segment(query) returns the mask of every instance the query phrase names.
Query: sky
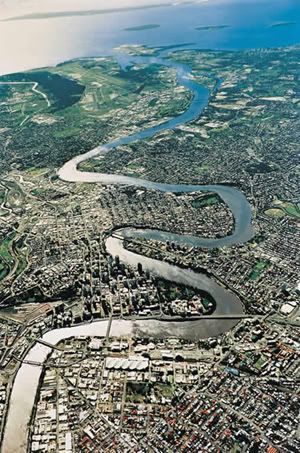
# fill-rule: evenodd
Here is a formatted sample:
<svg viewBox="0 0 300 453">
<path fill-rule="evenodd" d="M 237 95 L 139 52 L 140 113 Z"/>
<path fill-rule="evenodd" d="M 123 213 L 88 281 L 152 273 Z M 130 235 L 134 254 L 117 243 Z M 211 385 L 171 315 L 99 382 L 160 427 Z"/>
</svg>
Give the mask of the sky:
<svg viewBox="0 0 300 453">
<path fill-rule="evenodd" d="M 187 3 L 183 0 L 0 0 L 0 64 L 0 75 L 51 65 L 73 58 L 109 53 L 113 48 L 126 43 L 143 44 L 151 46 L 166 45 L 177 43 L 197 43 L 199 48 L 226 49 L 249 47 L 263 47 L 289 45 L 299 42 L 300 30 L 300 0 L 194 0 L 193 5 L 173 7 L 155 8 L 151 10 L 139 10 L 119 13 L 86 15 L 70 14 L 63 17 L 52 14 L 56 12 L 67 12 L 112 9 L 140 6 L 165 4 L 169 5 Z M 126 31 L 126 27 L 140 26 L 144 24 L 159 24 L 162 28 L 145 32 L 131 33 Z M 197 26 L 230 24 L 230 27 L 214 32 L 198 32 L 195 27 Z M 22 17 L 34 14 L 46 14 L 41 20 L 32 18 L 25 20 L 5 20 L 5 18 Z M 294 26 L 273 28 L 269 25 L 283 21 L 296 21 Z M 46 17 L 48 13 L 52 13 L 51 17 Z M 195 3 L 203 5 L 198 7 Z"/>
<path fill-rule="evenodd" d="M 116 33 L 122 31 L 122 25 L 118 24 L 118 21 L 130 22 L 129 17 L 135 18 L 137 25 L 141 19 L 145 23 L 147 15 L 146 11 L 138 11 L 120 14 L 94 15 L 81 17 L 75 15 L 62 18 L 60 17 L 41 20 L 5 20 L 12 18 L 22 17 L 38 13 L 49 13 L 67 11 L 83 11 L 113 9 L 150 5 L 154 6 L 164 4 L 169 5 L 185 3 L 187 0 L 0 0 L 0 43 L 6 43 L 0 47 L 0 75 L 43 66 L 53 65 L 70 58 L 99 54 L 108 48 L 107 43 L 113 42 Z M 204 3 L 208 0 L 196 0 L 192 3 Z M 165 8 L 154 8 L 153 12 L 162 10 Z"/>
<path fill-rule="evenodd" d="M 165 3 L 183 3 L 187 0 L 0 0 L 0 19 L 34 13 L 52 11 L 57 11 L 101 9 L 111 9 L 123 7 L 129 7 L 160 4 Z M 195 3 L 201 3 L 208 0 L 195 0 Z"/>
</svg>

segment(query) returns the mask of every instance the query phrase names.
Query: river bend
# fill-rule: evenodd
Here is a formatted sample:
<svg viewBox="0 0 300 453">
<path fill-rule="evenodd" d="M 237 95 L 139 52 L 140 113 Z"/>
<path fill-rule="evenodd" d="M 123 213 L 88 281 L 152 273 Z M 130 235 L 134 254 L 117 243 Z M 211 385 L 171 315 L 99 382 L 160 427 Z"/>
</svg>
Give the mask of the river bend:
<svg viewBox="0 0 300 453">
<path fill-rule="evenodd" d="M 108 153 L 118 146 L 130 144 L 134 142 L 152 137 L 160 132 L 173 129 L 198 117 L 204 110 L 209 100 L 209 90 L 193 81 L 190 68 L 165 58 L 167 53 L 161 52 L 158 57 L 118 56 L 119 61 L 124 66 L 130 63 L 137 64 L 156 64 L 171 67 L 177 71 L 177 83 L 187 88 L 193 93 L 193 98 L 189 107 L 184 113 L 159 125 L 151 127 L 129 136 L 119 138 L 109 143 L 97 147 L 89 152 L 75 157 L 62 166 L 58 173 L 61 179 L 70 182 L 81 182 L 136 186 L 165 192 L 182 193 L 208 191 L 217 193 L 231 210 L 235 221 L 234 231 L 226 237 L 214 239 L 203 238 L 190 235 L 183 235 L 157 230 L 139 230 L 134 228 L 119 230 L 123 237 L 144 237 L 164 241 L 172 241 L 190 246 L 213 248 L 232 245 L 245 242 L 253 236 L 251 221 L 251 208 L 245 196 L 233 187 L 218 185 L 192 185 L 159 183 L 127 176 L 79 171 L 77 165 L 91 158 Z M 25 453 L 27 446 L 27 426 L 29 422 L 42 370 L 42 365 L 51 351 L 49 347 L 36 343 L 25 357 L 25 361 L 40 362 L 40 367 L 24 363 L 17 373 L 12 390 L 1 453 Z M 135 254 L 125 249 L 122 240 L 110 236 L 106 241 L 107 251 L 113 256 L 119 255 L 121 261 L 134 266 L 139 262 L 152 273 L 172 281 L 193 286 L 208 292 L 214 297 L 217 303 L 215 314 L 243 314 L 243 305 L 237 296 L 207 276 L 163 262 Z M 132 321 L 128 320 L 112 321 L 111 336 L 133 335 L 162 336 L 174 336 L 195 340 L 221 334 L 234 326 L 238 320 L 212 320 L 205 319 L 197 321 L 179 322 L 147 320 Z M 57 344 L 60 340 L 76 336 L 105 336 L 108 321 L 99 321 L 69 328 L 56 329 L 46 333 L 42 338 L 49 343 Z"/>
</svg>

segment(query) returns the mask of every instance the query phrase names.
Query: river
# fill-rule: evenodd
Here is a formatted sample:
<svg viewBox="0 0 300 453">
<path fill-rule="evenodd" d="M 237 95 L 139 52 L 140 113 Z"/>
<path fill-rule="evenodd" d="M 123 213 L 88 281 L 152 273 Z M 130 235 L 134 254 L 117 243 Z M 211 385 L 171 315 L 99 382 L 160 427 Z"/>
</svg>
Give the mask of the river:
<svg viewBox="0 0 300 453">
<path fill-rule="evenodd" d="M 162 50 L 158 57 L 148 56 L 129 56 L 125 55 L 121 58 L 123 68 L 130 64 L 154 64 L 171 67 L 176 70 L 178 84 L 188 89 L 194 94 L 190 105 L 184 113 L 161 124 L 147 128 L 131 135 L 121 137 L 111 142 L 97 147 L 68 161 L 58 172 L 59 177 L 63 180 L 74 183 L 78 182 L 120 185 L 128 185 L 165 192 L 180 193 L 186 193 L 208 191 L 217 193 L 230 208 L 234 217 L 235 222 L 233 234 L 220 238 L 205 238 L 189 235 L 183 235 L 159 230 L 128 228 L 117 231 L 120 236 L 134 238 L 141 237 L 163 241 L 171 241 L 190 246 L 213 248 L 232 245 L 245 242 L 253 237 L 253 229 L 251 225 L 251 208 L 245 196 L 239 191 L 233 187 L 217 185 L 193 185 L 160 183 L 129 176 L 80 171 L 77 165 L 91 158 L 111 152 L 118 146 L 126 145 L 152 137 L 163 131 L 174 129 L 178 126 L 198 118 L 207 106 L 209 99 L 209 91 L 204 87 L 194 82 L 191 75 L 191 70 L 188 66 L 166 59 L 169 51 Z M 175 266 L 170 266 L 164 263 L 135 254 L 124 249 L 123 242 L 111 237 L 106 243 L 107 251 L 114 256 L 118 255 L 122 261 L 127 264 L 136 266 L 139 261 L 143 264 L 144 269 L 154 272 L 159 276 L 178 282 L 198 287 L 209 292 L 214 298 L 221 309 L 231 307 L 234 313 L 234 305 L 228 305 L 224 302 L 227 293 L 230 300 L 230 293 L 224 290 L 220 293 L 213 294 L 214 284 L 208 277 L 200 274 L 195 274 L 190 278 L 191 274 Z M 207 323 L 206 336 L 214 336 L 226 330 L 227 323 L 221 320 L 213 323 Z M 202 285 L 198 286 L 201 280 Z M 172 52 L 178 50 L 174 48 Z"/>
<path fill-rule="evenodd" d="M 112 142 L 100 146 L 82 155 L 74 157 L 57 172 L 60 178 L 69 182 L 83 182 L 109 184 L 132 185 L 165 192 L 182 193 L 201 191 L 213 191 L 219 194 L 232 211 L 235 221 L 235 228 L 232 234 L 224 238 L 210 239 L 186 235 L 173 234 L 165 231 L 151 230 L 124 229 L 117 232 L 125 237 L 135 237 L 140 236 L 165 241 L 169 240 L 195 246 L 217 247 L 246 241 L 254 235 L 251 225 L 251 208 L 245 196 L 233 187 L 214 185 L 209 186 L 159 183 L 120 175 L 81 172 L 78 168 L 79 163 L 98 155 L 113 152 L 114 147 L 152 137 L 162 131 L 172 129 L 198 117 L 206 107 L 209 99 L 208 90 L 192 81 L 189 67 L 165 59 L 165 52 L 159 57 L 129 57 L 134 64 L 147 63 L 165 65 L 176 69 L 178 83 L 192 91 L 193 97 L 189 108 L 181 115 L 157 126 L 148 128 L 130 136 L 122 137 Z M 210 293 L 217 303 L 215 314 L 243 314 L 243 306 L 237 296 L 205 275 L 135 254 L 125 249 L 122 241 L 110 236 L 106 241 L 107 251 L 113 256 L 119 255 L 121 261 L 136 267 L 138 262 L 142 262 L 144 268 L 156 275 L 172 281 L 196 287 Z M 3 453 L 20 452 L 26 451 L 27 435 L 27 425 L 30 419 L 37 389 L 43 367 L 25 363 L 20 368 L 16 376 L 11 395 L 2 449 Z M 132 335 L 165 337 L 172 336 L 195 340 L 221 334 L 234 326 L 239 321 L 219 319 L 212 320 L 204 319 L 203 320 L 183 322 L 171 322 L 150 320 L 136 321 L 113 321 L 111 336 Z M 42 338 L 53 345 L 61 340 L 73 336 L 90 335 L 105 336 L 108 321 L 102 321 L 64 329 L 56 329 L 45 334 Z M 51 351 L 48 347 L 37 344 L 27 354 L 25 361 L 43 363 Z M 18 436 L 14 436 L 17 429 Z"/>
<path fill-rule="evenodd" d="M 18 70 L 52 64 L 73 57 L 97 55 L 116 45 L 138 41 L 151 46 L 193 42 L 197 48 L 236 48 L 263 47 L 293 44 L 299 40 L 299 21 L 294 21 L 299 14 L 299 1 L 278 0 L 274 2 L 249 0 L 244 2 L 212 2 L 213 6 L 184 5 L 178 8 L 176 14 L 170 18 L 170 9 L 166 8 L 159 11 L 147 12 L 147 22 L 164 24 L 161 34 L 150 30 L 129 37 L 128 32 L 115 33 L 111 23 L 106 17 L 103 24 L 104 42 L 99 47 L 99 20 L 83 18 L 68 19 L 68 40 L 63 39 L 66 33 L 65 21 L 61 18 L 44 21 L 2 22 L 0 34 L 4 34 L 7 44 L 0 52 L 0 73 L 4 74 Z M 235 220 L 235 228 L 232 234 L 223 238 L 213 239 L 177 235 L 162 231 L 127 229 L 120 231 L 123 236 L 141 236 L 154 239 L 169 240 L 195 246 L 215 247 L 228 246 L 249 240 L 253 234 L 251 223 L 251 208 L 244 195 L 235 189 L 227 186 L 175 185 L 154 182 L 118 175 L 111 175 L 77 171 L 78 164 L 97 155 L 107 153 L 117 146 L 148 138 L 164 130 L 172 129 L 199 116 L 208 101 L 209 92 L 192 81 L 189 68 L 167 60 L 161 54 L 154 63 L 175 67 L 179 83 L 190 89 L 194 95 L 191 105 L 185 113 L 163 124 L 100 146 L 67 162 L 59 171 L 59 176 L 66 181 L 130 185 L 177 193 L 183 192 L 212 191 L 218 193 L 231 210 Z M 27 441 L 27 430 L 41 373 L 42 367 L 24 363 L 17 373 L 11 395 L 1 453 L 26 453 Z M 134 266 L 140 260 L 145 269 L 176 282 L 188 284 L 207 290 L 217 301 L 216 313 L 243 313 L 243 306 L 235 295 L 204 275 L 134 254 L 124 249 L 122 241 L 111 237 L 106 240 L 107 251 L 113 255 L 119 254 L 121 260 Z M 185 323 L 154 321 L 129 321 L 121 320 L 112 322 L 111 336 L 129 335 L 174 336 L 194 339 L 217 335 L 230 329 L 237 321 L 203 320 Z M 55 344 L 63 339 L 75 336 L 102 336 L 106 334 L 107 320 L 64 329 L 51 330 L 42 337 L 45 341 Z M 51 350 L 47 347 L 36 343 L 24 359 L 44 363 Z M 221 28 L 215 32 L 197 32 L 194 27 L 204 25 L 221 25 L 229 22 L 230 28 Z M 123 27 L 133 26 L 143 21 L 143 16 L 141 12 L 137 17 L 123 15 Z M 272 23 L 287 21 L 287 27 L 272 27 Z M 52 44 L 48 38 L 55 27 L 56 32 Z M 15 35 L 24 34 L 24 39 L 16 43 Z M 191 14 L 195 8 L 200 8 L 203 15 Z M 89 39 L 83 41 L 82 34 Z M 26 59 L 20 58 L 23 53 Z"/>
<path fill-rule="evenodd" d="M 192 80 L 191 70 L 188 66 L 166 59 L 168 51 L 162 50 L 159 57 L 133 56 L 116 54 L 116 57 L 123 67 L 130 64 L 154 64 L 171 67 L 177 71 L 177 83 L 193 92 L 193 98 L 188 109 L 180 115 L 156 126 L 150 127 L 128 136 L 121 137 L 109 143 L 98 146 L 92 150 L 77 156 L 67 162 L 58 172 L 60 178 L 68 182 L 74 182 L 97 183 L 119 185 L 128 185 L 152 189 L 163 192 L 182 193 L 190 193 L 200 191 L 208 191 L 217 193 L 229 207 L 233 214 L 235 222 L 235 228 L 232 234 L 223 238 L 213 239 L 175 234 L 154 230 L 128 230 L 124 231 L 125 236 L 146 237 L 150 239 L 168 240 L 187 245 L 211 248 L 245 242 L 251 238 L 253 234 L 251 223 L 251 208 L 245 196 L 239 191 L 233 187 L 218 185 L 194 185 L 161 183 L 122 175 L 87 172 L 78 170 L 78 164 L 95 157 L 103 156 L 118 146 L 130 144 L 142 140 L 150 138 L 163 131 L 175 129 L 179 126 L 198 118 L 207 105 L 209 98 L 209 93 L 208 89 L 198 84 Z M 172 52 L 179 50 L 175 47 Z"/>
</svg>

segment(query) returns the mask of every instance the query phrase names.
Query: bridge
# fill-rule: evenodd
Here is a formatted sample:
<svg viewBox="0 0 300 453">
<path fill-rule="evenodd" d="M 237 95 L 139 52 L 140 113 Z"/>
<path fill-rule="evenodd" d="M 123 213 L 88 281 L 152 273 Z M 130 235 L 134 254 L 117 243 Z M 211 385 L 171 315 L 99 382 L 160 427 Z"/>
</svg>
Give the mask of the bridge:
<svg viewBox="0 0 300 453">
<path fill-rule="evenodd" d="M 153 320 L 161 321 L 166 322 L 183 322 L 190 321 L 213 320 L 233 320 L 238 319 L 236 320 L 249 319 L 262 319 L 265 317 L 262 315 L 257 315 L 245 314 L 219 314 L 192 316 L 188 317 L 174 316 L 163 316 L 165 315 L 159 316 L 132 316 L 125 318 L 131 321 L 148 320 L 148 321 Z"/>
<path fill-rule="evenodd" d="M 40 338 L 35 338 L 35 340 L 36 342 L 48 347 L 52 349 L 58 350 L 58 351 L 62 352 L 64 349 L 58 346 L 47 342 Z"/>
<path fill-rule="evenodd" d="M 22 361 L 23 364 L 27 364 L 28 365 L 41 367 L 45 364 L 39 362 L 27 360 Z"/>
</svg>

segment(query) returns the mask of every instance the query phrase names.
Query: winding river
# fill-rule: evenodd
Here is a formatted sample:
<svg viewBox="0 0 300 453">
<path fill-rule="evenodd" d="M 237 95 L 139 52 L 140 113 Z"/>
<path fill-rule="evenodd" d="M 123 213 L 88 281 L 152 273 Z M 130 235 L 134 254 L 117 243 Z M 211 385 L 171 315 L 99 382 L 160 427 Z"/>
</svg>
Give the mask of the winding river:
<svg viewBox="0 0 300 453">
<path fill-rule="evenodd" d="M 245 196 L 233 187 L 218 185 L 205 185 L 165 184 L 126 176 L 79 171 L 77 165 L 93 157 L 104 155 L 120 145 L 127 145 L 137 141 L 149 138 L 162 131 L 173 129 L 198 117 L 207 105 L 209 98 L 209 91 L 193 81 L 191 68 L 166 59 L 168 53 L 162 52 L 156 57 L 117 56 L 119 63 L 123 65 L 134 64 L 156 64 L 170 67 L 176 70 L 178 84 L 188 88 L 194 95 L 189 107 L 184 113 L 162 124 L 148 128 L 132 135 L 120 138 L 96 148 L 84 154 L 75 157 L 62 166 L 57 175 L 63 180 L 70 182 L 81 182 L 137 186 L 163 192 L 184 193 L 205 191 L 216 192 L 230 208 L 235 220 L 235 228 L 232 234 L 222 238 L 210 239 L 155 230 L 121 229 L 118 233 L 124 237 L 143 237 L 165 241 L 172 241 L 190 246 L 201 246 L 209 248 L 229 246 L 249 240 L 253 235 L 251 223 L 251 208 Z M 51 351 L 49 347 L 36 343 L 25 357 L 25 361 L 40 362 L 39 366 L 23 363 L 16 376 L 11 395 L 2 448 L 2 453 L 13 453 L 26 452 L 28 426 L 42 370 L 42 365 Z M 142 256 L 136 254 L 125 249 L 121 240 L 111 236 L 106 241 L 107 251 L 113 256 L 119 255 L 120 260 L 130 265 L 135 265 L 139 262 L 152 273 L 175 282 L 191 285 L 207 291 L 214 297 L 217 303 L 215 314 L 243 314 L 243 305 L 237 296 L 205 275 Z M 112 321 L 111 336 L 133 335 L 161 336 L 174 336 L 195 340 L 221 334 L 234 326 L 238 320 L 220 319 L 205 319 L 196 321 L 178 322 L 147 320 L 132 321 L 128 320 Z M 42 338 L 49 343 L 57 344 L 60 340 L 75 336 L 105 336 L 108 321 L 99 321 L 83 325 L 61 329 L 56 329 L 46 333 Z"/>
<path fill-rule="evenodd" d="M 128 176 L 81 171 L 77 169 L 79 164 L 92 158 L 103 156 L 118 146 L 131 144 L 138 141 L 150 138 L 159 133 L 168 130 L 173 130 L 182 125 L 198 118 L 208 104 L 210 94 L 208 89 L 193 81 L 192 69 L 185 65 L 166 59 L 170 51 L 162 50 L 158 57 L 148 56 L 135 56 L 120 54 L 115 55 L 121 67 L 125 68 L 130 65 L 155 64 L 172 68 L 176 70 L 178 84 L 190 90 L 193 94 L 193 98 L 188 109 L 183 113 L 161 124 L 143 130 L 131 135 L 119 138 L 109 143 L 97 147 L 92 150 L 77 156 L 65 163 L 57 173 L 62 180 L 69 182 L 76 182 L 97 183 L 119 185 L 128 185 L 165 192 L 180 193 L 187 193 L 208 191 L 217 193 L 232 211 L 235 222 L 235 228 L 233 234 L 220 238 L 212 239 L 193 236 L 176 234 L 155 230 L 145 230 L 129 229 L 123 230 L 123 235 L 127 237 L 143 237 L 165 241 L 171 241 L 192 246 L 211 248 L 226 246 L 245 242 L 253 236 L 253 230 L 251 224 L 251 208 L 245 196 L 238 190 L 230 186 L 214 185 L 194 185 L 161 183 Z M 183 49 L 174 47 L 171 52 Z M 218 80 L 216 84 L 217 88 L 221 84 Z"/>
</svg>

